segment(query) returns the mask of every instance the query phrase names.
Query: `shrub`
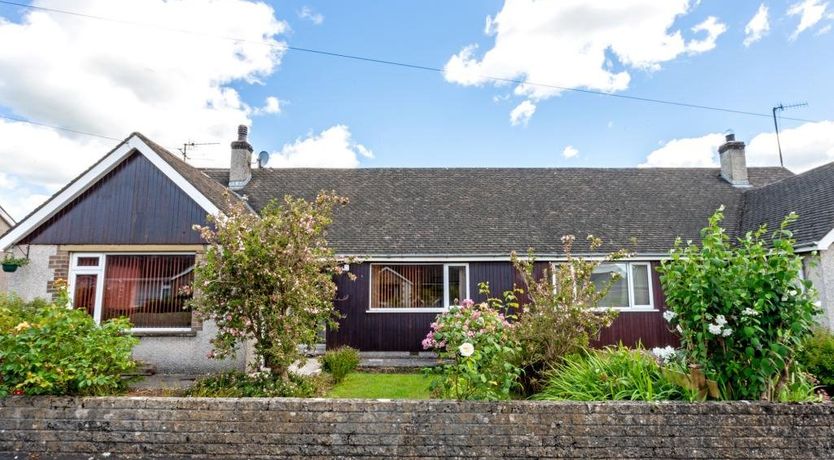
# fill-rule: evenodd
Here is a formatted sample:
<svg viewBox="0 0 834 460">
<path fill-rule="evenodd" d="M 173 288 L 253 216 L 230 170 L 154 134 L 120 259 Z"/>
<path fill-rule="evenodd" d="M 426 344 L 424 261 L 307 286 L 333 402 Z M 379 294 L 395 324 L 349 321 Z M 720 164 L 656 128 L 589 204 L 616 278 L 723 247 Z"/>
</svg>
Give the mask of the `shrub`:
<svg viewBox="0 0 834 460">
<path fill-rule="evenodd" d="M 351 372 L 356 369 L 360 361 L 359 351 L 350 347 L 341 347 L 337 349 L 328 351 L 321 357 L 322 366 L 324 371 L 330 373 L 334 383 L 339 383 Z"/>
<path fill-rule="evenodd" d="M 458 306 L 451 307 L 448 312 L 441 314 L 431 326 L 431 330 L 422 343 L 424 348 L 435 350 L 443 363 L 425 371 L 440 377 L 432 383 L 432 390 L 443 397 L 461 400 L 472 399 L 486 399 L 490 400 L 509 399 L 512 391 L 516 386 L 521 370 L 513 363 L 518 360 L 519 347 L 512 331 L 513 327 L 499 310 L 500 301 L 492 299 L 493 303 L 474 304 L 472 300 L 466 299 Z M 488 291 L 488 287 L 482 283 L 482 292 Z"/>
<path fill-rule="evenodd" d="M 348 203 L 346 199 L 332 194 L 320 193 L 313 202 L 286 196 L 282 205 L 274 200 L 264 208 L 259 216 L 251 212 L 241 203 L 232 204 L 227 216 L 209 218 L 213 225 L 196 228 L 209 246 L 204 257 L 195 270 L 195 289 L 199 291 L 192 304 L 199 315 L 214 320 L 218 328 L 210 357 L 223 358 L 235 353 L 240 344 L 254 341 L 254 350 L 260 362 L 278 377 L 288 379 L 289 365 L 302 358 L 301 345 L 314 346 L 323 324 L 336 328 L 338 315 L 333 304 L 336 288 L 333 276 L 342 273 L 342 262 L 335 257 L 325 238 L 326 231 L 332 221 L 332 213 L 335 206 Z"/>
<path fill-rule="evenodd" d="M 822 328 L 817 328 L 811 336 L 807 338 L 803 344 L 803 350 L 799 356 L 798 361 L 802 367 L 816 377 L 820 384 L 830 387 L 834 387 L 834 334 L 827 330 Z"/>
<path fill-rule="evenodd" d="M 131 358 L 131 353 L 138 340 L 127 333 L 131 326 L 127 319 L 114 319 L 99 325 L 86 312 L 40 301 L 25 303 L 16 297 L 0 296 L 0 396 L 12 394 L 43 395 L 105 395 L 117 393 L 126 389 L 128 381 L 122 378 L 122 374 L 132 372 L 137 365 Z"/>
<path fill-rule="evenodd" d="M 545 272 L 544 277 L 535 272 L 535 260 L 531 252 L 525 260 L 512 254 L 513 263 L 522 280 L 522 291 L 529 300 L 519 317 L 515 330 L 521 345 L 520 364 L 524 368 L 525 392 L 530 395 L 541 389 L 544 374 L 550 369 L 560 364 L 566 356 L 578 353 L 588 348 L 590 340 L 597 337 L 601 329 L 611 325 L 618 314 L 615 310 L 598 308 L 601 301 L 607 294 L 610 287 L 619 278 L 612 278 L 610 282 L 602 286 L 596 286 L 592 280 L 593 271 L 601 264 L 624 257 L 627 252 L 621 251 L 612 254 L 601 260 L 590 260 L 571 255 L 575 236 L 567 235 L 562 238 L 563 250 L 566 260 L 562 263 L 553 266 L 553 273 Z M 601 247 L 602 241 L 589 235 L 591 250 Z"/>
<path fill-rule="evenodd" d="M 535 399 L 550 400 L 598 401 L 609 400 L 621 400 L 652 401 L 674 399 L 685 399 L 683 390 L 666 378 L 662 368 L 652 356 L 642 349 L 632 350 L 621 346 L 598 350 L 586 350 L 579 354 L 570 356 L 555 368 L 546 374 L 546 381 L 543 391 L 535 396 Z"/>
<path fill-rule="evenodd" d="M 701 231 L 702 246 L 677 240 L 668 260 L 663 262 L 659 270 L 669 310 L 664 316 L 678 329 L 688 364 L 701 367 L 708 378 L 716 381 L 724 399 L 775 400 L 789 382 L 793 365 L 802 342 L 811 332 L 818 309 L 815 304 L 816 293 L 810 282 L 800 278 L 802 260 L 794 251 L 794 241 L 787 227 L 798 218 L 792 212 L 766 242 L 764 237 L 767 231 L 764 226 L 739 238 L 734 246 L 720 224 L 723 218 L 723 206 L 709 220 L 708 226 Z"/>
<path fill-rule="evenodd" d="M 239 371 L 228 371 L 221 373 L 199 378 L 186 392 L 187 396 L 202 397 L 310 397 L 320 395 L 322 386 L 320 382 L 312 377 L 301 376 L 290 372 L 286 379 L 269 372 L 258 372 L 249 374 Z"/>
</svg>

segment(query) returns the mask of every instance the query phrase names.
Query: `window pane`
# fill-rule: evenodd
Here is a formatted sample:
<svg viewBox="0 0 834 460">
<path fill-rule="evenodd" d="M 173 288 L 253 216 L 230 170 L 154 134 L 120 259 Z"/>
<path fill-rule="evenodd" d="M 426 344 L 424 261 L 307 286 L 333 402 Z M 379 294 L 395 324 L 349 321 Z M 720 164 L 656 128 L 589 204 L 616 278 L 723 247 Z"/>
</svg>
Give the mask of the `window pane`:
<svg viewBox="0 0 834 460">
<path fill-rule="evenodd" d="M 449 273 L 448 278 L 449 282 L 448 289 L 448 300 L 451 305 L 459 305 L 461 301 L 466 298 L 466 266 L 448 266 Z"/>
<path fill-rule="evenodd" d="M 626 266 L 625 264 L 602 264 L 595 269 L 592 275 L 592 280 L 599 290 L 610 284 L 610 288 L 606 297 L 600 303 L 601 307 L 629 307 L 628 284 Z M 615 283 L 611 285 L 611 279 L 613 274 L 619 274 L 619 280 Z"/>
<path fill-rule="evenodd" d="M 442 308 L 444 294 L 443 279 L 443 265 L 372 265 L 371 308 Z"/>
<path fill-rule="evenodd" d="M 649 279 L 649 271 L 647 265 L 640 264 L 632 265 L 632 270 L 634 294 L 634 301 L 635 305 L 646 306 L 651 304 L 650 300 Z"/>
<path fill-rule="evenodd" d="M 86 275 L 76 275 L 75 278 L 73 293 L 73 307 L 76 309 L 85 310 L 89 315 L 94 316 L 96 293 L 96 288 L 98 275 L 92 274 L 88 274 Z"/>
<path fill-rule="evenodd" d="M 193 279 L 194 255 L 114 255 L 107 257 L 104 284 L 104 300 L 102 321 L 121 316 L 129 317 L 135 328 L 145 328 L 170 327 L 186 328 L 191 326 L 191 312 L 185 305 L 190 298 Z"/>
<path fill-rule="evenodd" d="M 82 267 L 97 267 L 99 264 L 99 257 L 78 257 L 77 262 L 77 266 Z"/>
</svg>

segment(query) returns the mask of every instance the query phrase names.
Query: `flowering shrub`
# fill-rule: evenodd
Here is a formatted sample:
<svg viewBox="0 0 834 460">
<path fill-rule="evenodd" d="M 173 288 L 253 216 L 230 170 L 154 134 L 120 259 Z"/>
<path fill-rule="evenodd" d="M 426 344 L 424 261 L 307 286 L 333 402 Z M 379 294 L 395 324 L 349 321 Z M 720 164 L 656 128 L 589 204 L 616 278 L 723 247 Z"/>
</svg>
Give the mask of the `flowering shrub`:
<svg viewBox="0 0 834 460">
<path fill-rule="evenodd" d="M 282 205 L 274 201 L 263 209 L 260 216 L 250 212 L 243 204 L 233 204 L 227 216 L 210 217 L 213 226 L 196 227 L 209 246 L 204 258 L 195 269 L 195 296 L 192 303 L 198 315 L 215 321 L 218 328 L 210 357 L 221 358 L 232 355 L 243 342 L 254 341 L 254 351 L 264 366 L 272 370 L 279 378 L 288 379 L 288 368 L 294 361 L 303 358 L 298 346 L 315 344 L 319 330 L 325 323 L 335 328 L 337 315 L 332 304 L 337 290 L 332 276 L 342 273 L 342 261 L 337 260 L 325 239 L 325 233 L 332 220 L 334 206 L 347 203 L 347 199 L 329 193 L 320 193 L 313 202 L 286 196 Z"/>
<path fill-rule="evenodd" d="M 701 231 L 702 246 L 677 241 L 668 261 L 664 262 L 659 270 L 669 310 L 664 316 L 679 333 L 687 362 L 702 368 L 707 377 L 717 382 L 724 399 L 777 399 L 791 379 L 796 355 L 802 342 L 811 332 L 818 309 L 814 302 L 816 294 L 810 282 L 801 279 L 802 260 L 794 251 L 794 241 L 787 227 L 798 218 L 793 213 L 786 218 L 767 243 L 764 239 L 766 227 L 745 234 L 735 246 L 720 225 L 724 213 L 721 207 L 709 220 L 708 226 Z"/>
<path fill-rule="evenodd" d="M 118 393 L 126 389 L 128 382 L 121 375 L 133 371 L 137 365 L 131 358 L 132 347 L 139 341 L 126 332 L 131 326 L 127 319 L 121 318 L 107 321 L 100 325 L 83 310 L 68 309 L 66 305 L 52 304 L 38 300 L 26 303 L 16 297 L 0 295 L 0 397 L 10 394 L 19 395 L 108 395 Z"/>
<path fill-rule="evenodd" d="M 477 304 L 467 298 L 458 306 L 451 307 L 448 312 L 441 314 L 431 326 L 431 330 L 422 343 L 424 349 L 434 350 L 445 363 L 426 371 L 440 375 L 431 388 L 443 397 L 461 400 L 470 399 L 509 399 L 521 371 L 514 363 L 519 352 L 518 344 L 513 334 L 513 326 L 501 312 L 500 301 L 494 300 Z"/>
<path fill-rule="evenodd" d="M 359 351 L 353 348 L 345 346 L 332 350 L 328 350 L 320 359 L 322 366 L 322 370 L 330 374 L 334 383 L 340 383 L 348 374 L 356 369 L 360 362 L 360 358 Z"/>
<path fill-rule="evenodd" d="M 313 377 L 291 374 L 285 379 L 275 375 L 268 371 L 247 373 L 239 371 L 228 371 L 222 373 L 206 376 L 198 379 L 186 392 L 187 396 L 202 397 L 313 397 L 322 393 L 322 383 Z"/>
<path fill-rule="evenodd" d="M 540 389 L 544 375 L 548 370 L 560 364 L 566 356 L 579 353 L 587 349 L 591 339 L 597 337 L 601 329 L 612 325 L 618 311 L 598 307 L 610 288 L 619 278 L 612 278 L 609 283 L 602 286 L 595 285 L 592 279 L 593 272 L 601 264 L 622 258 L 628 254 L 624 251 L 619 251 L 599 260 L 592 260 L 573 256 L 572 249 L 575 238 L 572 234 L 562 238 L 565 261 L 556 265 L 542 275 L 535 271 L 535 259 L 531 252 L 525 260 L 512 253 L 513 265 L 522 278 L 522 289 L 518 289 L 528 297 L 529 303 L 525 305 L 516 325 L 516 333 L 521 345 L 520 363 L 524 370 L 524 387 L 526 394 L 533 394 Z M 589 235 L 588 240 L 592 250 L 601 247 L 602 240 Z"/>
</svg>

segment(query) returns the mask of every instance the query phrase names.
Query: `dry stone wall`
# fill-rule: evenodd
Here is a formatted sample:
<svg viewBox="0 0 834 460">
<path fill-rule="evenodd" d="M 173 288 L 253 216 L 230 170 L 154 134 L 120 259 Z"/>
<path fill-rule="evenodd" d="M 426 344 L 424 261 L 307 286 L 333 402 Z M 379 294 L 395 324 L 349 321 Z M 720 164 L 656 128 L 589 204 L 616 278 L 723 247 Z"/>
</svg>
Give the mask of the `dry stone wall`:
<svg viewBox="0 0 834 460">
<path fill-rule="evenodd" d="M 788 405 L 761 403 L 593 403 L 398 401 L 295 399 L 111 398 L 12 397 L 0 400 L 0 458 L 81 458 L 281 458 L 307 456 L 326 458 L 340 457 L 421 458 L 443 457 L 590 458 L 834 458 L 834 404 Z"/>
</svg>

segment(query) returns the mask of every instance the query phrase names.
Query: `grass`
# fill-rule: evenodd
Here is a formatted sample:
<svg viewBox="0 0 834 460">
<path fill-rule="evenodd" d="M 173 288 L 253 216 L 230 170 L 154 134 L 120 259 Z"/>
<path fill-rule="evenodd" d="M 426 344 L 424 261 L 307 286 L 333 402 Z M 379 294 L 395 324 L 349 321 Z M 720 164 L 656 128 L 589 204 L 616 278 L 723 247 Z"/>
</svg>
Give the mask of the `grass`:
<svg viewBox="0 0 834 460">
<path fill-rule="evenodd" d="M 328 392 L 327 396 L 333 398 L 393 399 L 430 399 L 430 378 L 418 373 L 372 373 L 352 372 L 342 382 L 336 385 Z"/>
</svg>

